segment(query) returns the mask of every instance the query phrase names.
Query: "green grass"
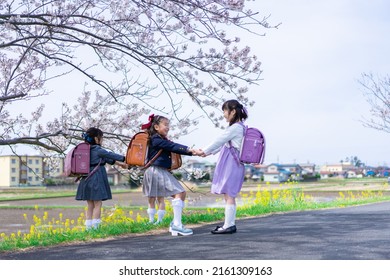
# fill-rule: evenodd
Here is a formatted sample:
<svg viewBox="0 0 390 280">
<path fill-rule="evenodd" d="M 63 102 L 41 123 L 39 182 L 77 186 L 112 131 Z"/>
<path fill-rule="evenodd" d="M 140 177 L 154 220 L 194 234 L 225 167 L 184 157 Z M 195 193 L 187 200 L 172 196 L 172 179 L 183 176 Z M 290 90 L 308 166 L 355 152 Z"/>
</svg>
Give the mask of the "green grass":
<svg viewBox="0 0 390 280">
<path fill-rule="evenodd" d="M 70 197 L 74 197 L 76 190 L 67 190 L 63 191 L 53 190 L 48 190 L 44 188 L 35 188 L 27 190 L 24 189 L 20 190 L 16 189 L 6 190 L 3 189 L 0 193 L 0 202 L 8 201 L 23 200 L 38 199 L 53 198 Z M 117 190 L 113 189 L 112 193 L 125 193 L 132 192 L 129 190 L 117 189 Z"/>
</svg>

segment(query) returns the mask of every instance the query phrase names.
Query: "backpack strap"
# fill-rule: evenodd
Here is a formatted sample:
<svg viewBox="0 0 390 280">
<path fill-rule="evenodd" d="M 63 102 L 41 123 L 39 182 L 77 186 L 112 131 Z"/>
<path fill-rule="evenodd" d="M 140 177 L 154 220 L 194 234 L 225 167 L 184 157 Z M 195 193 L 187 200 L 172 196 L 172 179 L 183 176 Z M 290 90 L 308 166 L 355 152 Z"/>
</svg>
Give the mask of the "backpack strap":
<svg viewBox="0 0 390 280">
<path fill-rule="evenodd" d="M 163 150 L 164 149 L 160 149 L 156 155 L 150 160 L 148 161 L 142 169 L 145 169 L 151 166 L 151 165 L 161 154 Z"/>
<path fill-rule="evenodd" d="M 231 142 L 231 140 L 229 140 L 229 142 L 230 150 L 236 160 L 239 166 L 241 163 L 241 162 L 239 158 L 237 157 L 236 153 L 232 152 L 231 149 L 232 148 L 234 148 Z M 243 130 L 243 136 L 245 136 L 246 131 L 247 127 L 246 124 L 245 126 L 241 120 L 240 122 L 238 122 L 241 126 L 242 124 Z"/>
<path fill-rule="evenodd" d="M 229 141 L 229 150 L 235 159 L 238 165 L 242 164 L 241 163 L 240 159 L 238 158 L 236 153 L 233 151 L 231 150 L 234 149 L 235 149 L 232 144 L 230 139 Z"/>
<path fill-rule="evenodd" d="M 96 173 L 96 172 L 100 166 L 100 165 L 102 161 L 102 160 L 101 158 L 99 162 L 95 167 L 88 175 L 85 180 L 88 180 L 90 177 L 91 176 L 95 173 Z M 80 176 L 76 178 L 75 182 L 77 182 L 83 177 L 85 176 Z"/>
</svg>

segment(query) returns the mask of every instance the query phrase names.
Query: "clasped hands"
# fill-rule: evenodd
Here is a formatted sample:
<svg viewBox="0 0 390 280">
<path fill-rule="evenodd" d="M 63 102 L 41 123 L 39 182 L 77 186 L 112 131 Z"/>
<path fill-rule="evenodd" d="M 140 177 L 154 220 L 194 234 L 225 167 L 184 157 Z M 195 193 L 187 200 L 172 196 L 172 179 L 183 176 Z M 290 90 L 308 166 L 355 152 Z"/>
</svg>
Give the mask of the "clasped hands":
<svg viewBox="0 0 390 280">
<path fill-rule="evenodd" d="M 207 156 L 205 152 L 201 149 L 195 149 L 191 148 L 189 151 L 193 154 L 192 155 L 200 156 L 201 157 L 205 157 Z"/>
</svg>

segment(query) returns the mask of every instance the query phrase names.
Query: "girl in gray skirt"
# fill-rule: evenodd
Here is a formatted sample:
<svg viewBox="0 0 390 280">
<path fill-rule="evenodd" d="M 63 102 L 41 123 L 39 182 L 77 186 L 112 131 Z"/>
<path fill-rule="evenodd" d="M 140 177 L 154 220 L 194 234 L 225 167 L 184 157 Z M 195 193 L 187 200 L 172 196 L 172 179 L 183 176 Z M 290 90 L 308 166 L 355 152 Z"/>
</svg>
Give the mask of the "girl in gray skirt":
<svg viewBox="0 0 390 280">
<path fill-rule="evenodd" d="M 169 170 L 172 164 L 171 157 L 171 152 L 183 155 L 191 155 L 200 153 L 200 151 L 192 149 L 191 148 L 168 140 L 167 137 L 169 129 L 169 121 L 166 117 L 150 115 L 149 118 L 149 123 L 142 125 L 142 129 L 147 129 L 150 137 L 148 156 L 148 160 L 152 159 L 161 149 L 162 151 L 159 157 L 145 170 L 143 180 L 143 194 L 148 197 L 148 211 L 150 221 L 154 223 L 154 217 L 156 213 L 155 204 L 157 198 L 158 206 L 157 214 L 158 218 L 157 223 L 163 219 L 165 212 L 165 206 L 164 197 L 172 196 L 172 204 L 174 217 L 169 230 L 173 236 L 182 235 L 189 235 L 194 234 L 192 230 L 184 227 L 182 223 L 182 214 L 186 193 L 183 187 Z"/>
<path fill-rule="evenodd" d="M 111 189 L 110 188 L 105 167 L 105 163 L 118 165 L 124 168 L 128 167 L 126 163 L 124 163 L 125 157 L 121 155 L 107 151 L 101 147 L 103 140 L 103 133 L 100 129 L 92 127 L 87 130 L 83 135 L 84 140 L 91 145 L 90 150 L 90 172 L 98 165 L 100 165 L 96 172 L 88 177 L 83 177 L 80 182 L 77 189 L 76 200 L 82 200 L 87 202 L 86 219 L 85 223 L 86 229 L 97 228 L 101 221 L 101 213 L 102 201 L 112 199 Z"/>
</svg>

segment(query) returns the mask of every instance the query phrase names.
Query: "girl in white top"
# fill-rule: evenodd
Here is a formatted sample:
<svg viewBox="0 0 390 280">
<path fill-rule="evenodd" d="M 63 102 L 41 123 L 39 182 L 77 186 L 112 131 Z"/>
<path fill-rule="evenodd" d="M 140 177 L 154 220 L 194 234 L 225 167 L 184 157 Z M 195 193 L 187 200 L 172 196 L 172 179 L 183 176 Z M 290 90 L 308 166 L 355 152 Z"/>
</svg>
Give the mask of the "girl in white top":
<svg viewBox="0 0 390 280">
<path fill-rule="evenodd" d="M 248 117 L 246 110 L 237 100 L 229 100 L 224 103 L 222 107 L 225 120 L 229 123 L 229 127 L 226 128 L 222 135 L 209 145 L 203 149 L 203 156 L 214 154 L 220 151 L 220 153 L 214 173 L 211 189 L 211 193 L 224 195 L 225 203 L 225 220 L 224 224 L 211 231 L 214 234 L 223 234 L 236 232 L 235 218 L 236 216 L 236 202 L 235 198 L 240 191 L 243 183 L 245 170 L 244 166 L 239 160 L 239 151 L 243 140 L 244 130 L 244 126 L 242 122 Z"/>
</svg>

